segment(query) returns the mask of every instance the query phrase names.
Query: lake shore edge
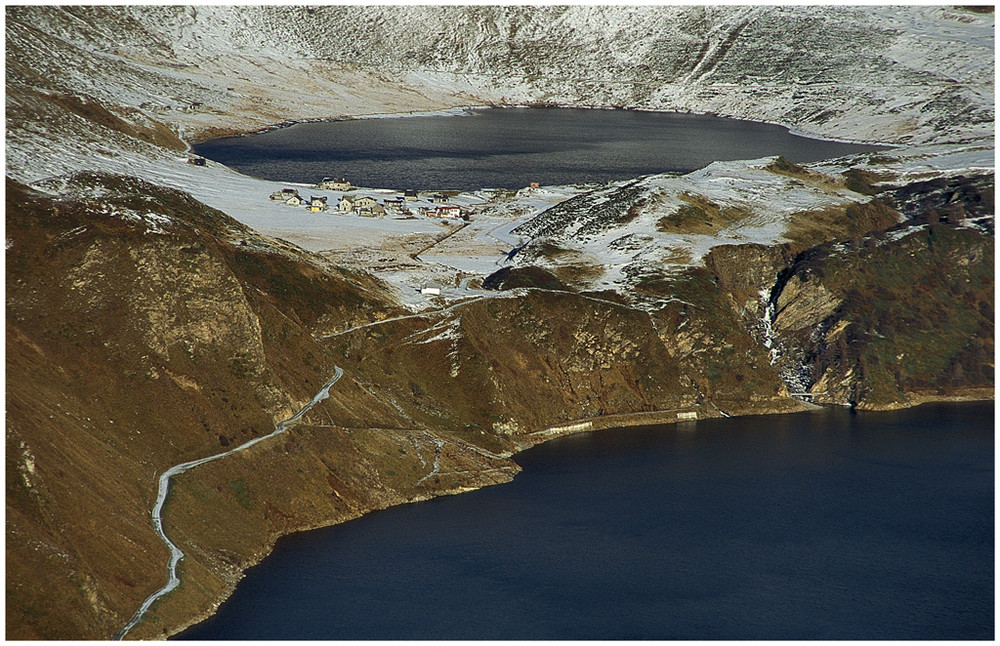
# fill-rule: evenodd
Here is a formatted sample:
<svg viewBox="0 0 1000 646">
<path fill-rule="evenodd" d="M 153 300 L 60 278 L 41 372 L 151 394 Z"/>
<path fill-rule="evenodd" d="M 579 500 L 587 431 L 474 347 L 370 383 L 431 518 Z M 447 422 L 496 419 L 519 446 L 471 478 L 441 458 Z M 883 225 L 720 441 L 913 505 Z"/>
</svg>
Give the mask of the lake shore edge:
<svg viewBox="0 0 1000 646">
<path fill-rule="evenodd" d="M 424 502 L 441 496 L 458 495 L 511 481 L 516 475 L 507 480 L 500 482 L 489 482 L 464 486 L 460 490 L 442 489 L 391 505 L 370 508 L 350 517 L 312 524 L 287 532 L 274 533 L 265 544 L 261 545 L 251 562 L 236 575 L 223 575 L 226 587 L 210 607 L 190 617 L 190 620 L 162 635 L 143 636 L 139 639 L 168 639 L 212 617 L 232 595 L 248 570 L 259 564 L 271 554 L 278 540 L 286 536 L 330 527 L 360 519 L 373 513 L 406 504 Z M 649 426 L 685 425 L 695 432 L 696 421 L 678 420 L 673 411 L 657 413 L 619 414 L 576 420 L 570 420 L 557 426 L 523 434 L 531 439 L 517 443 L 512 459 L 520 453 L 552 440 L 579 434 Z M 863 412 L 885 412 L 915 408 L 924 404 L 943 403 L 971 403 L 995 401 L 994 389 L 969 389 L 961 394 L 949 395 L 924 395 L 917 401 L 895 407 L 861 409 Z M 759 412 L 724 416 L 729 419 L 775 415 L 792 415 L 826 407 L 835 408 L 833 404 L 821 405 L 793 400 L 802 406 L 787 410 L 763 410 Z M 721 419 L 723 415 L 711 415 L 701 419 Z M 663 415 L 659 421 L 651 421 L 649 416 Z M 584 423 L 593 423 L 589 428 L 578 428 Z M 554 433 L 545 433 L 553 428 L 564 430 Z M 675 418 L 670 422 L 663 419 L 669 414 Z"/>
</svg>

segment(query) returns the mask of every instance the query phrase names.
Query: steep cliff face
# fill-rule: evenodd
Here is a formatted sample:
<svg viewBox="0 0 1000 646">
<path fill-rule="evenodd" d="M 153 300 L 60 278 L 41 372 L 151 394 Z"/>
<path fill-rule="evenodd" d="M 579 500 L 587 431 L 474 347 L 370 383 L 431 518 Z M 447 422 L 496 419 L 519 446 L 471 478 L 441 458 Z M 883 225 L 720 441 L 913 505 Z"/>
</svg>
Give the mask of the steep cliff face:
<svg viewBox="0 0 1000 646">
<path fill-rule="evenodd" d="M 799 382 L 815 401 L 855 405 L 865 408 L 892 408 L 941 397 L 971 395 L 993 388 L 994 359 L 993 280 L 994 259 L 993 238 L 975 229 L 938 223 L 904 228 L 851 243 L 816 248 L 796 261 L 789 270 L 789 277 L 777 297 L 773 328 L 785 347 L 781 362 L 790 369 L 794 364 Z"/>
<path fill-rule="evenodd" d="M 906 174 L 883 167 L 879 174 L 854 167 L 835 175 L 790 165 L 779 158 L 765 165 L 714 164 L 704 171 L 677 178 L 654 177 L 593 190 L 550 209 L 515 230 L 536 237 L 515 256 L 514 264 L 490 279 L 506 289 L 528 281 L 570 291 L 585 291 L 600 283 L 603 296 L 650 312 L 667 345 L 678 348 L 682 371 L 710 404 L 721 412 L 749 412 L 763 408 L 782 409 L 780 398 L 790 393 L 817 402 L 877 408 L 898 407 L 940 397 L 989 396 L 992 391 L 993 174 L 944 175 L 932 180 L 909 181 Z M 696 174 L 706 177 L 700 194 L 689 189 Z M 719 189 L 711 180 L 734 184 L 742 190 Z M 769 241 L 723 244 L 735 238 Z M 928 244 L 915 242 L 927 230 Z M 592 271 L 583 271 L 583 260 L 589 261 Z M 710 246 L 700 258 L 693 255 Z"/>
<path fill-rule="evenodd" d="M 797 243 L 769 246 L 748 245 L 715 247 L 705 260 L 752 335 L 771 351 L 772 363 L 792 391 L 804 394 L 813 401 L 874 408 L 892 408 L 937 398 L 989 393 L 993 386 L 993 259 L 992 174 L 884 186 L 877 199 L 861 208 L 852 206 L 839 221 L 849 229 L 827 228 L 827 241 L 804 249 Z"/>
<path fill-rule="evenodd" d="M 408 411 L 415 423 L 430 427 L 505 437 L 530 444 L 526 435 L 569 421 L 609 415 L 662 411 L 695 404 L 695 392 L 681 385 L 677 362 L 660 340 L 647 314 L 620 305 L 575 295 L 531 289 L 513 294 L 473 301 L 442 316 L 383 325 L 366 332 L 329 340 L 358 375 Z"/>
</svg>

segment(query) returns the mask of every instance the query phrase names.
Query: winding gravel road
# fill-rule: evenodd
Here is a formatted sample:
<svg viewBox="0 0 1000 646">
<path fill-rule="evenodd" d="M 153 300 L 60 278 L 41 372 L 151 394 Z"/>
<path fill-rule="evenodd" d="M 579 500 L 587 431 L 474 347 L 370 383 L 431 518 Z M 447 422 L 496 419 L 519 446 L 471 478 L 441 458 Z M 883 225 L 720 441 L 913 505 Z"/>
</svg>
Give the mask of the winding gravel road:
<svg viewBox="0 0 1000 646">
<path fill-rule="evenodd" d="M 155 592 L 144 601 L 130 621 L 114 636 L 113 640 L 120 640 L 141 621 L 145 614 L 154 603 L 179 585 L 180 581 L 176 571 L 178 564 L 185 554 L 167 537 L 163 526 L 162 513 L 172 477 L 185 472 L 200 465 L 208 463 L 247 449 L 260 442 L 283 433 L 296 424 L 314 405 L 328 397 L 330 388 L 343 376 L 344 372 L 339 366 L 335 366 L 335 374 L 311 400 L 293 416 L 277 424 L 274 431 L 268 435 L 253 439 L 233 449 L 221 453 L 176 465 L 165 471 L 159 478 L 158 493 L 152 514 L 155 531 L 170 550 L 171 556 L 167 567 L 168 581 L 162 588 Z"/>
</svg>

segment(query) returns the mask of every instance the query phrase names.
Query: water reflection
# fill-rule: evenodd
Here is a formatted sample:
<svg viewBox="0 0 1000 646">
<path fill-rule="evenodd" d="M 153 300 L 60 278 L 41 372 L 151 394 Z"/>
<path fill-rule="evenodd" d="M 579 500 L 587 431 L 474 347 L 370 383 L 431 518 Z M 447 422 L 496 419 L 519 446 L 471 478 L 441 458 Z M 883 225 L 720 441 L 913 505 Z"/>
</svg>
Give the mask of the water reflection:
<svg viewBox="0 0 1000 646">
<path fill-rule="evenodd" d="M 470 115 L 388 119 L 365 119 L 295 125 L 252 136 L 220 139 L 195 146 L 196 153 L 254 176 L 273 180 L 316 183 L 325 176 L 345 176 L 358 186 L 399 189 L 413 187 L 436 189 L 522 188 L 534 180 L 548 186 L 621 180 L 655 173 L 692 171 L 719 160 L 751 159 L 780 154 L 794 162 L 812 161 L 883 148 L 822 141 L 797 136 L 778 126 L 699 115 L 631 111 L 532 108 L 471 110 Z"/>
</svg>

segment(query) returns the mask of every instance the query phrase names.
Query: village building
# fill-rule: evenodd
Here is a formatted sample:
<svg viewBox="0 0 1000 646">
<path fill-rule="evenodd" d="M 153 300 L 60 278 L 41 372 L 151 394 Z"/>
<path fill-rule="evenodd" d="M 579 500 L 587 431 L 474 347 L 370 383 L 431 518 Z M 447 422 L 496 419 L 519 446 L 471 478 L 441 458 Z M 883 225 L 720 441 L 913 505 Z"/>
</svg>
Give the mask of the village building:
<svg viewBox="0 0 1000 646">
<path fill-rule="evenodd" d="M 431 202 L 439 204 L 443 204 L 448 203 L 449 199 L 446 195 L 438 193 L 431 196 Z"/>
<path fill-rule="evenodd" d="M 302 206 L 306 201 L 297 194 L 295 194 L 287 199 L 284 203 L 291 206 Z"/>
<path fill-rule="evenodd" d="M 404 200 L 398 197 L 396 198 L 386 198 L 383 203 L 384 206 L 387 211 L 402 211 L 404 208 Z"/>
<path fill-rule="evenodd" d="M 413 189 L 408 189 L 404 191 L 404 200 L 410 201 L 414 201 L 418 199 L 418 194 L 417 190 Z"/>
<path fill-rule="evenodd" d="M 461 218 L 461 208 L 456 205 L 439 206 L 434 212 L 435 216 L 443 218 Z"/>
<path fill-rule="evenodd" d="M 298 190 L 289 188 L 284 188 L 279 191 L 275 191 L 270 195 L 270 199 L 276 201 L 286 201 L 290 198 L 298 195 Z"/>
<path fill-rule="evenodd" d="M 369 208 L 373 207 L 378 204 L 377 200 L 371 197 L 367 196 L 362 197 L 358 198 L 354 201 L 354 205 L 356 209 L 365 208 Z"/>
<path fill-rule="evenodd" d="M 317 212 L 326 211 L 328 207 L 327 204 L 327 197 L 314 197 L 310 197 L 309 204 L 309 210 L 313 212 Z"/>
<path fill-rule="evenodd" d="M 350 190 L 352 184 L 345 178 L 337 179 L 327 177 L 318 183 L 317 188 L 322 189 L 343 191 Z"/>
<path fill-rule="evenodd" d="M 341 198 L 338 208 L 340 212 L 349 212 L 355 210 L 355 202 L 353 198 L 345 196 Z"/>
</svg>

